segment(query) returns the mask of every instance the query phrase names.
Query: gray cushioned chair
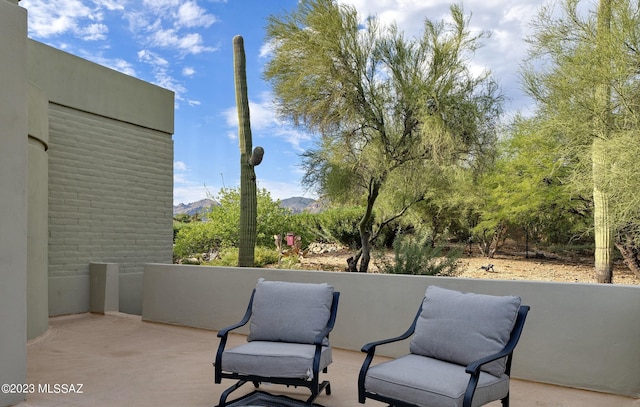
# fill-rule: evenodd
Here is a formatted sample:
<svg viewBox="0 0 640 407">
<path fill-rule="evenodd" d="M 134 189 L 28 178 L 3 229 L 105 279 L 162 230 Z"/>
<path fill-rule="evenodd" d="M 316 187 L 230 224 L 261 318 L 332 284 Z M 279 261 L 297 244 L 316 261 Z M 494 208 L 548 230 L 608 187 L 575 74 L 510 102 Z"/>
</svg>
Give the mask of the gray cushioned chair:
<svg viewBox="0 0 640 407">
<path fill-rule="evenodd" d="M 435 407 L 476 407 L 499 399 L 505 407 L 509 406 L 509 386 L 512 355 L 521 334 L 529 307 L 521 305 L 520 297 L 510 296 L 494 296 L 460 292 L 429 285 L 426 291 L 424 299 L 410 328 L 401 336 L 367 344 L 361 350 L 367 354 L 358 379 L 359 402 L 364 404 L 367 397 L 400 407 L 414 406 Z M 410 338 L 409 354 L 371 367 L 377 346 Z"/>
<path fill-rule="evenodd" d="M 222 393 L 219 406 L 225 406 L 228 395 L 247 382 L 252 382 L 257 388 L 261 382 L 308 387 L 312 393 L 306 404 L 311 404 L 318 394 L 325 390 L 328 395 L 331 391 L 329 381 L 319 381 L 320 370 L 326 373 L 328 365 L 332 362 L 331 348 L 328 340 L 329 334 L 335 325 L 339 295 L 332 287 L 326 284 L 314 284 L 267 281 L 260 279 L 252 293 L 245 315 L 239 323 L 220 330 L 218 334 L 220 341 L 214 365 L 215 383 L 220 383 L 224 377 L 238 381 Z M 225 349 L 229 332 L 248 323 L 250 331 L 246 343 L 231 349 Z"/>
</svg>

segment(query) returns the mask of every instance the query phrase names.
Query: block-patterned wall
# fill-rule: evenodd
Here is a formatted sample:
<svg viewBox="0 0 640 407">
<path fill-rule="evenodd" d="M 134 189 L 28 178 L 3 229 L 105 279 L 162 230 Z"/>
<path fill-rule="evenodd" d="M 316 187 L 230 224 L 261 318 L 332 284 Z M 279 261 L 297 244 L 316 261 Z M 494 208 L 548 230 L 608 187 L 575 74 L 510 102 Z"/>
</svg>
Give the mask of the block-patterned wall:
<svg viewBox="0 0 640 407">
<path fill-rule="evenodd" d="M 50 148 L 49 153 L 49 243 L 50 315 L 56 315 L 87 311 L 89 307 L 88 290 L 89 262 L 117 262 L 120 270 L 120 311 L 141 314 L 141 281 L 145 262 L 171 262 L 172 244 L 173 142 L 170 134 L 51 103 L 49 113 Z"/>
</svg>

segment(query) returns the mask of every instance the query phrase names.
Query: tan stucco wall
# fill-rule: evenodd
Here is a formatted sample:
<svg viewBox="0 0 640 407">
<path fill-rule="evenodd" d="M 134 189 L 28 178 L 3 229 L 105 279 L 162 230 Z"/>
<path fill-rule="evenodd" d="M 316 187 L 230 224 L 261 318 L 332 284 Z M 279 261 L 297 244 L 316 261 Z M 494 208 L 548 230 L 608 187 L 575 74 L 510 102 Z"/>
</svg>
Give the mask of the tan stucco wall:
<svg viewBox="0 0 640 407">
<path fill-rule="evenodd" d="M 27 339 L 32 339 L 46 332 L 48 325 L 49 314 L 48 309 L 48 155 L 47 151 L 49 142 L 48 131 L 48 99 L 42 90 L 30 82 L 28 97 L 28 133 L 29 137 L 28 142 L 28 250 L 27 263 L 28 267 L 27 302 Z"/>
<path fill-rule="evenodd" d="M 151 261 L 172 263 L 173 145 L 174 96 L 172 92 L 30 40 L 29 45 L 29 79 L 42 90 L 48 100 L 49 149 L 48 154 L 48 216 L 49 220 L 48 263 L 48 306 L 50 316 L 89 311 L 89 263 L 94 262 L 118 263 L 119 269 L 119 310 L 129 313 L 141 313 L 143 263 Z"/>
<path fill-rule="evenodd" d="M 142 275 L 143 263 L 149 261 L 172 262 L 172 184 L 174 96 L 172 92 L 127 76 L 27 39 L 27 10 L 17 5 L 18 1 L 0 1 L 0 64 L 0 230 L 0 384 L 26 384 L 26 341 L 47 331 L 49 314 L 84 312 L 89 308 L 88 268 L 91 260 L 117 262 L 125 272 L 120 278 L 120 311 L 141 313 Z M 24 394 L 1 392 L 0 406 L 12 405 L 24 399 Z M 66 190 L 76 196 L 65 195 Z"/>
<path fill-rule="evenodd" d="M 640 347 L 637 342 L 640 337 L 640 287 L 626 286 L 549 283 L 544 282 L 506 281 L 396 275 L 211 267 L 149 264 L 145 268 L 143 314 L 145 320 L 217 330 L 239 321 L 244 313 L 251 291 L 260 277 L 272 280 L 307 282 L 327 282 L 341 292 L 337 322 L 331 337 L 333 346 L 357 351 L 367 342 L 399 335 L 409 327 L 428 285 L 436 285 L 457 290 L 498 295 L 519 295 L 531 309 L 514 358 L 513 376 L 524 379 L 636 397 L 640 397 Z M 380 350 L 391 357 L 408 352 L 408 343 L 387 346 Z"/>
<path fill-rule="evenodd" d="M 33 40 L 29 40 L 29 79 L 42 89 L 52 103 L 95 114 L 170 134 L 174 133 L 174 96 L 173 92 L 102 66 Z"/>
<path fill-rule="evenodd" d="M 4 0 L 0 0 L 0 54 L 2 58 L 0 65 L 0 384 L 26 383 L 26 336 L 27 304 L 26 300 L 27 284 L 27 196 L 28 118 L 27 114 L 28 96 L 28 83 L 26 74 L 27 54 L 26 34 L 27 30 L 27 18 L 25 10 Z M 17 403 L 25 398 L 22 394 L 0 392 L 0 407 Z"/>
</svg>

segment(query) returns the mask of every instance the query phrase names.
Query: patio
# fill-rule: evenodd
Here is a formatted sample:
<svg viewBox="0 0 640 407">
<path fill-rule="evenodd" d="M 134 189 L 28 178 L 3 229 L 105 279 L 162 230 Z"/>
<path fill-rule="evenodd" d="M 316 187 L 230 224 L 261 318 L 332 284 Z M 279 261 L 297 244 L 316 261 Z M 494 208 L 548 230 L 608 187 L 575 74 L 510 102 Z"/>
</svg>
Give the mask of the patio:
<svg viewBox="0 0 640 407">
<path fill-rule="evenodd" d="M 34 390 L 20 406 L 52 407 L 57 406 L 215 406 L 222 390 L 230 383 L 214 384 L 212 363 L 218 342 L 215 331 L 142 321 L 140 316 L 114 312 L 103 315 L 88 313 L 50 318 L 48 333 L 28 343 L 28 364 L 27 383 L 34 385 Z M 542 406 L 565 407 L 599 407 L 603 406 L 640 407 L 640 400 L 626 397 L 518 380 L 513 380 L 511 386 L 511 400 L 514 407 Z M 358 352 L 334 349 L 334 360 L 327 375 L 332 384 L 332 396 L 320 395 L 316 402 L 326 407 L 358 407 L 356 381 L 364 355 Z M 306 389 L 295 389 L 282 386 L 263 388 L 267 391 L 302 399 L 307 397 Z M 73 385 L 81 394 L 69 392 L 65 394 L 63 385 Z M 230 344 L 243 342 L 245 338 L 239 334 L 230 338 Z M 253 391 L 251 385 L 237 391 L 238 395 Z M 366 406 L 380 406 L 383 404 L 369 401 Z M 499 401 L 488 406 L 500 406 Z M 519 357 L 517 348 L 515 358 Z"/>
</svg>

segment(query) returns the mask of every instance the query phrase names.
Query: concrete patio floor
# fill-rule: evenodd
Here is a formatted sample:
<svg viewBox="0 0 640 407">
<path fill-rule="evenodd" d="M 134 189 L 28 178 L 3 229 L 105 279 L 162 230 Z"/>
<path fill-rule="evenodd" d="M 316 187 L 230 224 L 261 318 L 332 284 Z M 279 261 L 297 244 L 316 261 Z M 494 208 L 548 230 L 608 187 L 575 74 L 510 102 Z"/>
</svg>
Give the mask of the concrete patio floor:
<svg viewBox="0 0 640 407">
<path fill-rule="evenodd" d="M 48 333 L 28 343 L 28 384 L 33 384 L 33 392 L 19 406 L 51 407 L 56 406 L 141 406 L 215 406 L 223 389 L 230 385 L 230 381 L 218 385 L 214 384 L 212 363 L 218 343 L 216 332 L 140 321 L 142 317 L 120 313 L 109 313 L 105 315 L 83 314 L 51 318 Z M 516 407 L 609 407 L 640 407 L 640 399 L 636 399 L 517 380 L 513 380 L 511 386 L 511 406 Z M 357 377 L 364 355 L 358 352 L 334 349 L 334 360 L 326 377 L 332 382 L 332 395 L 321 394 L 316 402 L 327 407 L 354 407 L 360 405 L 357 401 Z M 272 385 L 263 390 L 305 400 L 308 390 Z M 231 395 L 231 399 L 253 390 L 252 386 L 247 385 Z M 230 345 L 246 341 L 244 336 L 237 335 L 230 337 Z M 381 402 L 367 401 L 367 406 L 382 406 Z M 487 405 L 493 407 L 501 406 L 499 401 Z M 76 392 L 68 392 L 72 384 Z"/>
</svg>

